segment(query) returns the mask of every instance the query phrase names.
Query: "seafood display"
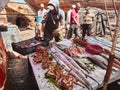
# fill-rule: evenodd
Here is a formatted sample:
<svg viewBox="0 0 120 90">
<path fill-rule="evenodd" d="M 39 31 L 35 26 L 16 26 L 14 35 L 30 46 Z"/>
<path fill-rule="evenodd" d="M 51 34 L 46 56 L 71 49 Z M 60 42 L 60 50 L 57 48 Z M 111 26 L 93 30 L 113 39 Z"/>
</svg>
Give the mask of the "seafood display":
<svg viewBox="0 0 120 90">
<path fill-rule="evenodd" d="M 101 86 L 103 83 L 104 78 L 106 71 L 108 63 L 110 51 L 108 49 L 101 46 L 100 47 L 101 52 L 97 53 L 98 54 L 91 53 L 86 50 L 86 48 L 88 45 L 92 45 L 91 43 L 87 43 L 85 40 L 86 44 L 78 45 L 82 43 L 78 43 L 77 41 L 77 44 L 68 42 L 70 43 L 69 44 L 68 46 L 65 42 L 59 42 L 59 44 L 53 45 L 48 47 L 38 46 L 36 51 L 37 52 L 32 55 L 33 59 L 34 66 L 37 65 L 37 66 L 40 64 L 41 69 L 43 73 L 41 74 L 45 76 L 44 77 L 46 82 L 52 81 L 57 89 L 55 89 L 56 90 L 62 89 L 63 90 L 94 90 Z M 120 70 L 120 62 L 118 58 L 115 58 L 113 64 L 112 70 L 112 74 L 114 74 Z M 49 90 L 49 89 L 45 89 L 45 90 Z M 97 50 L 96 46 L 95 49 Z M 51 90 L 55 90 L 54 89 L 51 89 Z M 97 44 L 95 43 L 94 43 L 95 45 Z M 55 87 L 52 85 L 51 85 L 51 86 Z M 99 46 L 98 44 L 97 46 Z"/>
<path fill-rule="evenodd" d="M 34 62 L 36 63 L 40 62 L 47 63 L 45 62 L 49 61 L 49 54 L 48 49 L 42 46 L 38 46 L 36 52 L 34 56 Z"/>
<path fill-rule="evenodd" d="M 39 63 L 37 62 L 41 63 L 41 65 L 43 69 L 47 69 L 46 73 L 45 71 L 45 76 L 46 74 L 48 78 L 49 77 L 55 80 L 54 82 L 55 84 L 58 88 L 62 86 L 64 88 L 68 90 L 74 90 L 72 89 L 73 87 L 73 83 L 82 86 L 80 87 L 84 87 L 85 86 L 80 83 L 79 84 L 73 73 L 71 72 L 73 71 L 69 71 L 69 72 L 63 68 L 62 69 L 63 64 L 59 65 L 61 64 L 58 64 L 58 62 L 54 62 L 49 59 L 49 53 L 47 48 L 40 46 L 38 46 L 37 51 L 34 55 L 34 60 L 33 58 L 34 62 Z M 65 78 L 66 76 L 67 75 L 70 77 Z M 67 82 L 65 81 L 68 80 Z M 61 79 L 61 83 L 60 81 Z M 70 74 L 67 74 L 68 73 Z M 86 81 L 87 83 L 87 80 Z"/>
<path fill-rule="evenodd" d="M 85 55 L 85 51 L 82 47 L 76 46 L 70 46 L 69 48 L 65 49 L 65 53 L 72 57 L 76 57 L 84 55 L 83 56 Z"/>
</svg>

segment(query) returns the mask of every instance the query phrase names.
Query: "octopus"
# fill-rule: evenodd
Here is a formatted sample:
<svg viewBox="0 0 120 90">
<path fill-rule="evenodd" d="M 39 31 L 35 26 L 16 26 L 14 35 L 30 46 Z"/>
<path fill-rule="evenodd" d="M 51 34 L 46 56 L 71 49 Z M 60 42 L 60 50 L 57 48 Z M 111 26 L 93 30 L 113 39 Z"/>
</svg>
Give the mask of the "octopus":
<svg viewBox="0 0 120 90">
<path fill-rule="evenodd" d="M 63 74 L 62 76 L 61 85 L 62 86 L 66 89 L 64 90 L 73 90 L 73 83 L 80 86 L 85 87 L 81 85 L 75 78 L 75 76 L 73 76 L 69 71 L 67 74 Z"/>
<path fill-rule="evenodd" d="M 43 60 L 47 61 L 45 60 L 49 59 L 49 54 L 48 49 L 42 46 L 38 46 L 36 52 L 34 56 L 34 59 L 33 59 L 35 63 L 42 62 Z"/>
<path fill-rule="evenodd" d="M 48 68 L 56 65 L 56 62 L 53 62 L 48 59 L 44 60 L 42 60 L 42 67 L 43 69 L 47 69 Z"/>
<path fill-rule="evenodd" d="M 48 71 L 45 73 L 48 75 L 54 79 L 55 79 L 55 84 L 58 88 L 59 84 L 58 82 L 62 76 L 63 72 L 61 68 L 59 68 L 61 67 L 57 65 L 53 67 L 49 67 Z"/>
<path fill-rule="evenodd" d="M 34 56 L 34 60 L 33 58 L 34 63 L 42 62 L 42 55 L 38 53 L 37 52 Z"/>
</svg>

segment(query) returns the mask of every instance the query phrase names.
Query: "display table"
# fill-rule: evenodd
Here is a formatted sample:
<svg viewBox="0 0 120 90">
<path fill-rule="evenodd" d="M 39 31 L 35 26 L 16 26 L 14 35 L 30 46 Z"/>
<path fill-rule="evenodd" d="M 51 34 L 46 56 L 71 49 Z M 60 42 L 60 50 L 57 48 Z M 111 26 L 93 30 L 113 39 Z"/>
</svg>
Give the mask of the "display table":
<svg viewBox="0 0 120 90">
<path fill-rule="evenodd" d="M 34 52 L 33 54 L 29 54 L 28 57 L 30 59 L 28 59 L 32 68 L 36 81 L 38 86 L 39 90 L 60 90 L 57 88 L 56 87 L 53 83 L 49 82 L 48 81 L 48 80 L 44 78 L 44 74 L 46 71 L 47 70 L 43 70 L 41 67 L 41 63 L 34 64 L 33 62 L 33 58 Z M 99 77 L 99 73 L 100 74 L 104 71 L 102 69 L 98 68 L 97 69 L 97 70 L 93 72 L 94 74 L 90 76 L 93 76 L 93 78 L 100 77 L 96 80 L 101 84 L 99 85 L 95 82 L 94 82 L 88 78 L 87 80 L 89 80 L 93 89 L 94 90 L 98 88 L 102 87 L 102 81 L 103 83 L 105 72 L 102 76 L 100 75 Z M 112 73 L 109 83 L 113 82 L 119 79 L 120 79 L 120 71 L 117 72 L 113 73 Z M 78 86 L 74 86 L 73 90 L 88 90 L 88 88 L 83 88 Z"/>
<path fill-rule="evenodd" d="M 48 80 L 44 78 L 44 74 L 46 71 L 47 70 L 43 70 L 41 67 L 41 63 L 34 64 L 33 62 L 33 58 L 34 52 L 33 54 L 29 54 L 28 57 L 29 62 L 31 66 L 33 73 L 35 77 L 35 79 L 37 83 L 39 90 L 60 90 L 58 89 L 57 89 L 55 85 L 52 83 L 48 82 Z"/>
<path fill-rule="evenodd" d="M 41 63 L 36 63 L 35 65 L 33 59 L 35 53 L 33 53 L 28 55 L 28 58 L 31 68 L 33 71 L 39 90 L 60 90 L 54 84 L 48 81 L 48 79 L 45 79 L 45 73 L 46 73 L 47 69 L 42 69 L 42 67 L 41 67 Z M 106 69 L 100 68 L 100 66 L 97 65 L 97 64 L 95 65 L 95 69 L 89 73 L 88 74 L 90 77 L 86 77 L 86 75 L 84 74 L 84 78 L 86 78 L 87 81 L 89 82 L 89 85 L 93 88 L 90 88 L 88 89 L 88 87 L 84 87 L 85 88 L 81 87 L 81 86 L 75 85 L 73 84 L 73 90 L 95 90 L 103 86 L 104 77 L 106 73 Z M 63 63 L 65 64 L 65 67 L 68 67 L 70 68 L 73 69 L 73 72 L 74 72 L 74 69 L 73 68 L 74 68 L 74 64 L 73 63 L 71 63 L 70 58 L 73 59 L 73 57 L 72 58 L 71 57 L 70 58 L 67 58 L 66 54 L 64 54 L 64 52 L 62 50 L 60 50 L 60 48 L 57 47 L 56 45 L 55 46 L 54 45 L 53 46 L 49 48 L 49 53 L 52 54 L 52 56 L 54 57 L 54 61 L 57 61 L 58 63 L 63 65 Z M 113 82 L 120 79 L 120 69 L 116 68 L 113 66 L 113 69 L 111 74 L 111 77 L 110 77 L 109 83 L 115 82 Z M 63 49 L 65 47 L 66 48 L 67 45 L 69 47 L 71 45 L 71 42 L 68 41 L 68 40 L 64 40 L 64 41 L 58 43 L 59 45 L 63 45 L 63 47 L 61 47 Z M 86 57 L 85 58 L 81 58 L 80 56 L 79 60 L 82 62 L 89 63 Z M 120 54 L 120 52 L 119 52 L 119 46 L 115 49 L 118 50 L 116 54 L 119 55 Z M 94 40 L 92 40 L 90 39 L 89 41 L 92 43 L 99 44 L 97 41 L 96 42 L 93 42 Z M 70 62 L 71 64 L 73 65 L 69 66 L 70 64 L 67 63 L 67 62 L 64 62 L 65 59 L 66 59 L 66 61 L 68 60 L 68 62 Z M 104 49 L 107 45 L 111 45 L 106 43 L 105 45 L 100 45 L 103 46 Z M 79 77 L 80 75 L 78 75 L 78 73 L 77 74 Z M 60 63 L 62 61 L 63 63 Z M 78 70 L 81 70 L 78 68 Z M 72 68 L 71 66 L 73 66 Z M 76 66 L 75 68 L 77 68 Z M 91 79 L 90 77 L 92 77 Z M 58 57 L 56 58 L 56 57 Z M 92 79 L 92 78 L 94 78 Z M 103 40 L 102 41 L 103 41 Z M 73 44 L 72 44 L 73 45 Z M 60 47 L 60 46 L 59 46 Z M 99 55 L 98 55 L 99 56 Z M 68 56 L 69 57 L 69 56 Z M 76 73 L 76 72 L 75 72 Z M 95 79 L 95 80 L 94 80 Z M 81 83 L 81 82 L 80 82 Z"/>
</svg>

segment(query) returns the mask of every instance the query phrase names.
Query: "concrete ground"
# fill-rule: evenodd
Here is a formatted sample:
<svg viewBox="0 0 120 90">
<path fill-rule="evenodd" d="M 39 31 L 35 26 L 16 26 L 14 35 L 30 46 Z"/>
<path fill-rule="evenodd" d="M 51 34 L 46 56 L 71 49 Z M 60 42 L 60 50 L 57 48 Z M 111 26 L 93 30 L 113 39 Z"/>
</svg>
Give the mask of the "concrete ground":
<svg viewBox="0 0 120 90">
<path fill-rule="evenodd" d="M 34 76 L 32 72 L 29 72 L 29 70 L 27 56 L 21 56 L 17 53 L 13 53 L 13 55 L 11 53 L 11 56 L 15 55 L 14 56 L 16 57 L 12 57 L 9 59 L 8 64 L 8 76 L 9 90 L 38 90 L 38 88 L 36 82 L 34 78 Z M 20 35 L 20 37 L 19 35 L 21 41 L 24 40 L 34 37 L 34 30 L 31 30 L 27 29 L 29 30 L 21 30 Z M 115 82 L 113 82 L 113 83 L 109 85 L 107 90 L 120 90 L 120 84 L 119 86 L 120 80 L 119 80 Z M 98 89 L 101 90 L 103 89 Z M 19 59 L 18 57 L 19 55 Z"/>
</svg>

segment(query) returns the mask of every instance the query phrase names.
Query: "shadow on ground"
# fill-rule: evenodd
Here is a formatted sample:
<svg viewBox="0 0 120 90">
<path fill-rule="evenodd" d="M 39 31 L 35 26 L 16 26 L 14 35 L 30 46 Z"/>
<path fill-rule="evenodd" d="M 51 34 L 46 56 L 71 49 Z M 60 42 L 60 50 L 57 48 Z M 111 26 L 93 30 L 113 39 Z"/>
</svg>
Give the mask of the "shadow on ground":
<svg viewBox="0 0 120 90">
<path fill-rule="evenodd" d="M 8 62 L 8 78 L 9 90 L 38 90 L 38 89 L 34 76 L 32 72 L 29 72 L 28 67 L 28 60 L 27 59 L 23 59 L 13 58 L 15 59 L 10 59 Z"/>
</svg>

